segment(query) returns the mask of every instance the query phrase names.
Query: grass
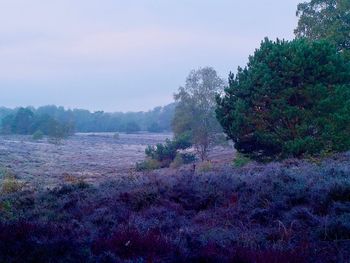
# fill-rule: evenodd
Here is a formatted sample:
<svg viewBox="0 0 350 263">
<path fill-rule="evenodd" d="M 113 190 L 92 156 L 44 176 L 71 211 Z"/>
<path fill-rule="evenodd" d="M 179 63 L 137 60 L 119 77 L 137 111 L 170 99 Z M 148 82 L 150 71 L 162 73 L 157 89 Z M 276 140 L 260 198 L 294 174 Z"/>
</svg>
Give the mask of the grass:
<svg viewBox="0 0 350 263">
<path fill-rule="evenodd" d="M 0 186 L 0 190 L 1 194 L 8 194 L 18 192 L 22 190 L 24 188 L 25 184 L 17 179 L 13 173 L 9 170 L 5 168 L 2 168 L 0 173 L 1 181 Z"/>
<path fill-rule="evenodd" d="M 161 163 L 159 161 L 152 159 L 147 159 L 144 161 L 140 162 L 136 164 L 136 170 L 139 171 L 148 171 L 155 170 L 161 168 Z"/>
<path fill-rule="evenodd" d="M 198 166 L 198 171 L 201 172 L 208 172 L 212 170 L 212 163 L 209 161 L 205 161 L 201 163 Z"/>
</svg>

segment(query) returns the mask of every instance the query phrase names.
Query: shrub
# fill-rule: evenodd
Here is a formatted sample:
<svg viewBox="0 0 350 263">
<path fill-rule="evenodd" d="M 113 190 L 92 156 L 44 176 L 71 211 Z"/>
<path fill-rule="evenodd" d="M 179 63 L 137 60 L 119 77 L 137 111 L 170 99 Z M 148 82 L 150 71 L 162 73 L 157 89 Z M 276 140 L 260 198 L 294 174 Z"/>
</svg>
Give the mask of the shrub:
<svg viewBox="0 0 350 263">
<path fill-rule="evenodd" d="M 244 166 L 250 162 L 250 159 L 244 155 L 239 153 L 237 153 L 233 161 L 233 166 L 239 168 L 239 167 L 243 167 Z"/>
<path fill-rule="evenodd" d="M 119 140 L 120 138 L 120 134 L 119 133 L 115 133 L 113 136 L 114 141 L 115 140 Z"/>
<path fill-rule="evenodd" d="M 346 213 L 330 220 L 330 222 L 326 229 L 326 237 L 330 240 L 339 240 L 344 239 L 349 240 L 350 238 L 350 213 Z"/>
<path fill-rule="evenodd" d="M 170 165 L 171 168 L 178 168 L 184 164 L 184 161 L 181 154 L 177 153 L 175 158 Z"/>
<path fill-rule="evenodd" d="M 146 187 L 142 188 L 138 188 L 133 190 L 133 191 L 121 193 L 118 199 L 126 203 L 127 203 L 130 208 L 136 211 L 139 211 L 145 208 L 149 207 L 157 202 L 159 198 L 159 194 L 156 188 L 150 187 Z"/>
<path fill-rule="evenodd" d="M 199 170 L 201 172 L 208 172 L 212 169 L 212 165 L 210 161 L 205 161 L 203 162 L 199 165 L 198 171 Z"/>
<path fill-rule="evenodd" d="M 329 196 L 332 200 L 337 201 L 350 202 L 350 183 L 346 181 L 341 182 L 343 183 L 337 183 L 331 186 L 329 193 Z"/>
<path fill-rule="evenodd" d="M 185 164 L 188 164 L 192 163 L 196 161 L 196 158 L 194 154 L 188 153 L 177 153 L 175 159 L 171 162 L 170 167 L 173 168 L 178 168 Z"/>
<path fill-rule="evenodd" d="M 133 259 L 142 257 L 146 258 L 151 262 L 159 262 L 159 258 L 169 255 L 174 251 L 170 244 L 157 233 L 149 232 L 144 234 L 134 229 L 130 229 L 128 230 L 121 230 L 114 233 L 111 237 L 107 238 L 101 238 L 96 240 L 93 245 L 93 252 L 98 255 L 107 251 L 111 252 L 116 255 L 124 259 Z"/>
<path fill-rule="evenodd" d="M 37 130 L 32 136 L 32 139 L 35 140 L 39 140 L 43 139 L 44 135 L 42 131 L 41 130 Z"/>
<path fill-rule="evenodd" d="M 1 193 L 5 194 L 14 193 L 22 190 L 24 186 L 24 183 L 19 181 L 12 172 L 6 169 L 2 169 L 1 173 L 2 177 L 1 189 Z"/>
<path fill-rule="evenodd" d="M 4 167 L 0 167 L 0 179 L 4 179 L 8 177 L 14 177 L 14 175 L 12 171 Z"/>
<path fill-rule="evenodd" d="M 70 184 L 77 187 L 82 189 L 90 187 L 89 186 L 89 185 L 84 179 L 84 178 L 71 175 L 67 173 L 63 174 L 63 180 L 65 184 Z"/>
<path fill-rule="evenodd" d="M 46 225 L 37 223 L 19 222 L 12 223 L 0 224 L 0 262 L 28 262 L 32 263 L 37 262 L 73 262 L 87 262 L 88 258 L 84 250 L 84 246 L 81 244 L 73 240 L 72 236 L 67 236 L 63 229 L 55 226 L 56 225 Z"/>
<path fill-rule="evenodd" d="M 230 74 L 230 83 L 223 96 L 218 96 L 217 116 L 226 133 L 233 141 L 238 151 L 254 159 L 260 160 L 267 159 L 267 160 L 308 155 L 314 156 L 326 151 L 338 152 L 350 149 L 350 88 L 350 64 L 333 46 L 325 41 L 318 41 L 312 42 L 305 39 L 294 40 L 289 42 L 278 40 L 274 42 L 266 39 L 261 43 L 261 47 L 249 59 L 248 66 L 243 69 L 239 68 L 236 76 Z"/>
<path fill-rule="evenodd" d="M 184 164 L 188 164 L 192 163 L 196 161 L 196 156 L 194 154 L 190 153 L 182 153 L 181 156 Z"/>
<path fill-rule="evenodd" d="M 157 169 L 161 168 L 161 163 L 158 161 L 154 159 L 146 159 L 145 161 L 141 162 L 137 162 L 136 165 L 136 170 L 139 171 L 148 171 Z"/>
<path fill-rule="evenodd" d="M 24 186 L 25 185 L 17 180 L 18 179 L 12 178 L 7 178 L 2 182 L 1 191 L 1 192 L 5 194 L 17 192 L 22 190 Z"/>
<path fill-rule="evenodd" d="M 148 146 L 145 151 L 146 156 L 150 159 L 158 161 L 160 168 L 169 167 L 179 153 L 178 154 L 178 150 L 183 150 L 190 147 L 191 145 L 189 136 L 183 135 L 178 137 L 174 140 L 166 139 L 165 144 L 158 144 L 155 146 Z M 194 160 L 194 155 L 188 154 L 182 154 L 180 155 L 184 163 L 188 163 Z"/>
<path fill-rule="evenodd" d="M 147 156 L 152 159 L 156 160 L 162 163 L 163 168 L 164 167 L 168 166 L 171 162 L 176 156 L 176 152 L 177 150 L 174 143 L 171 140 L 167 139 L 165 143 L 166 144 L 158 144 L 155 146 L 148 146 L 145 151 L 146 155 Z"/>
</svg>

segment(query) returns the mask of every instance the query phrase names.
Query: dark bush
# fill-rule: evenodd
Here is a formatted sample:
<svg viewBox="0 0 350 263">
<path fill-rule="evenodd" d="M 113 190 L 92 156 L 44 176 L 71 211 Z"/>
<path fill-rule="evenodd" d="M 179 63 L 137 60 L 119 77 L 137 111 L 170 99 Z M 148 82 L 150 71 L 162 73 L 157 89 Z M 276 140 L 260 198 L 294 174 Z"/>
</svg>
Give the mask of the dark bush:
<svg viewBox="0 0 350 263">
<path fill-rule="evenodd" d="M 145 233 L 141 233 L 135 229 L 127 229 L 125 230 L 121 230 L 114 233 L 110 237 L 104 238 L 100 238 L 95 241 L 93 245 L 93 251 L 96 255 L 101 254 L 107 252 L 111 252 L 117 256 L 124 259 L 133 259 L 142 258 L 151 262 L 160 261 L 160 259 L 170 257 L 174 251 L 172 247 L 159 233 L 151 232 Z"/>
<path fill-rule="evenodd" d="M 350 183 L 343 181 L 345 182 L 333 184 L 329 192 L 329 196 L 332 200 L 337 201 L 350 202 Z"/>
<path fill-rule="evenodd" d="M 84 262 L 88 259 L 87 255 L 83 252 L 84 247 L 83 244 L 76 243 L 69 234 L 69 229 L 67 232 L 63 229 L 53 225 L 22 222 L 15 222 L 17 223 L 5 224 L 0 224 L 0 262 L 26 262 L 30 263 L 45 262 Z"/>
<path fill-rule="evenodd" d="M 350 238 L 350 213 L 346 213 L 331 219 L 327 226 L 326 227 L 325 231 L 325 235 L 328 240 L 349 240 Z"/>
</svg>

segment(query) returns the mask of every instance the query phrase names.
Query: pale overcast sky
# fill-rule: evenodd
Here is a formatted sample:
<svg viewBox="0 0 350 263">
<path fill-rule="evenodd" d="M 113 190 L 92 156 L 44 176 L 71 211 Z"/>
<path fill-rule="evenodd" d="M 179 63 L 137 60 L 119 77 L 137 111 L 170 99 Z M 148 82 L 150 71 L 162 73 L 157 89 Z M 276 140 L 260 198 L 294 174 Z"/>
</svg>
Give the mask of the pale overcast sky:
<svg viewBox="0 0 350 263">
<path fill-rule="evenodd" d="M 236 72 L 237 66 L 245 66 L 248 56 L 253 53 L 264 37 L 292 39 L 297 22 L 295 14 L 299 0 L 122 0 L 0 0 L 0 106 L 14 107 L 31 105 L 36 106 L 54 104 L 72 108 L 84 108 L 92 110 L 119 111 L 132 111 L 145 110 L 172 102 L 173 94 L 184 81 L 190 70 L 212 65 L 225 80 L 230 71 Z"/>
</svg>

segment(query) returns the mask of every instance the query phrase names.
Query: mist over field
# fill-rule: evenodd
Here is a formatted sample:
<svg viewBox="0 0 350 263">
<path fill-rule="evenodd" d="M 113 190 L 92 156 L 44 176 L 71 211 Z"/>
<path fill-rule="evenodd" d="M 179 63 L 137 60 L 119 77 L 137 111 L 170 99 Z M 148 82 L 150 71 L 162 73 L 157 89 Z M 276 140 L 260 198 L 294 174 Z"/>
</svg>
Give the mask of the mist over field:
<svg viewBox="0 0 350 263">
<path fill-rule="evenodd" d="M 0 263 L 81 262 L 101 263 L 162 262 L 293 263 L 350 262 L 350 0 L 265 0 L 259 1 L 217 0 L 142 0 L 136 1 L 102 0 L 48 1 L 0 0 Z"/>
</svg>

